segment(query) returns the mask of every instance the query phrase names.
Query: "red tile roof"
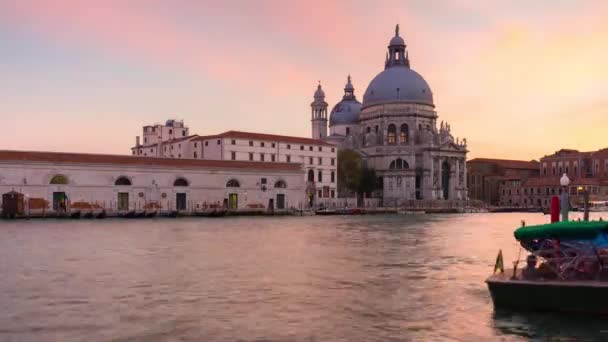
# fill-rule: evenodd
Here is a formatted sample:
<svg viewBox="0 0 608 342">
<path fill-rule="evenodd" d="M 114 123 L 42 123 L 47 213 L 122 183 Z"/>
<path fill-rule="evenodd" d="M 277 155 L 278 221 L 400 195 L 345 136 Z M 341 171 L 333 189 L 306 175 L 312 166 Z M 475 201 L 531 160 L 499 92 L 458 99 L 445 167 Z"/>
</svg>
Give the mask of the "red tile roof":
<svg viewBox="0 0 608 342">
<path fill-rule="evenodd" d="M 525 181 L 523 186 L 560 186 L 560 181 L 559 177 L 530 177 Z"/>
<path fill-rule="evenodd" d="M 164 141 L 163 144 L 170 144 L 180 142 L 186 140 L 192 139 L 198 137 L 198 135 L 194 134 L 195 135 L 191 135 L 187 136 Z M 133 149 L 144 148 L 155 147 L 159 144 L 158 143 L 152 143 L 154 144 L 141 145 L 130 148 L 133 150 Z"/>
<path fill-rule="evenodd" d="M 285 171 L 298 171 L 302 170 L 301 164 L 297 163 L 263 162 L 214 160 L 184 159 L 146 157 L 122 155 L 91 154 L 75 153 L 51 152 L 29 151 L 16 151 L 0 150 L 0 163 L 5 162 L 36 162 L 57 163 L 80 164 L 104 164 L 132 166 L 154 166 L 180 168 L 200 168 L 204 169 L 209 168 L 234 169 L 268 170 Z"/>
<path fill-rule="evenodd" d="M 237 131 L 233 131 L 231 130 L 217 135 L 203 136 L 197 138 L 196 140 L 205 140 L 217 138 L 227 138 L 250 139 L 272 141 L 277 141 L 301 144 L 331 146 L 335 146 L 331 144 L 322 140 L 300 137 L 288 136 L 269 134 L 249 132 Z"/>
<path fill-rule="evenodd" d="M 531 177 L 524 182 L 524 186 L 561 186 L 560 181 L 560 177 Z M 608 184 L 608 180 L 604 180 L 597 178 L 579 178 L 577 179 L 571 179 L 570 186 L 587 185 L 599 185 Z"/>
<path fill-rule="evenodd" d="M 532 161 L 512 160 L 502 159 L 480 158 L 477 158 L 467 161 L 467 163 L 491 163 L 496 164 L 504 168 L 516 169 L 520 169 L 539 170 L 539 162 L 534 160 Z"/>
</svg>

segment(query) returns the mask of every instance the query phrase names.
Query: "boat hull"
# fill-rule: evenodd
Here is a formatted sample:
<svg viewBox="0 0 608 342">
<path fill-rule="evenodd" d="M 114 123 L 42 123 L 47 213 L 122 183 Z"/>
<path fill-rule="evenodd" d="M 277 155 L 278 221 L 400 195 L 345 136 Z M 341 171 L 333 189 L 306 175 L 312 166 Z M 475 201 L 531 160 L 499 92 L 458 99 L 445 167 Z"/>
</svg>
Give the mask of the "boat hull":
<svg viewBox="0 0 608 342">
<path fill-rule="evenodd" d="M 578 312 L 600 314 L 608 314 L 608 282 L 592 281 L 555 281 L 510 279 L 506 274 L 490 276 L 486 281 L 495 307 L 529 311 L 545 311 Z"/>
</svg>

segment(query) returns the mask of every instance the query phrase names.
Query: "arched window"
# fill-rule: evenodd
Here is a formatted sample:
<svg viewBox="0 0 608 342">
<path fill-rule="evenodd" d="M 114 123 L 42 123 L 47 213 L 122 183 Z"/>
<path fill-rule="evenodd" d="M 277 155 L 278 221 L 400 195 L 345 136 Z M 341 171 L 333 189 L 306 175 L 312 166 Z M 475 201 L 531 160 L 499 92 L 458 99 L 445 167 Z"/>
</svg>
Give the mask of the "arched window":
<svg viewBox="0 0 608 342">
<path fill-rule="evenodd" d="M 66 176 L 62 175 L 56 175 L 52 177 L 50 181 L 50 184 L 59 184 L 64 185 L 68 184 L 68 179 Z"/>
<path fill-rule="evenodd" d="M 403 160 L 400 158 L 398 158 L 390 163 L 389 168 L 390 169 L 409 169 L 409 164 L 406 162 L 408 161 Z"/>
<path fill-rule="evenodd" d="M 308 172 L 307 178 L 308 182 L 314 182 L 314 172 L 311 168 Z"/>
<path fill-rule="evenodd" d="M 368 126 L 366 129 L 366 133 L 371 133 L 371 127 Z"/>
<path fill-rule="evenodd" d="M 390 124 L 388 127 L 387 142 L 392 145 L 392 144 L 396 144 L 396 127 L 394 124 Z"/>
<path fill-rule="evenodd" d="M 189 186 L 189 182 L 184 178 L 177 178 L 174 182 L 173 186 L 180 187 L 185 187 Z"/>
<path fill-rule="evenodd" d="M 120 186 L 128 186 L 132 185 L 131 181 L 129 178 L 122 176 L 115 181 L 115 185 Z"/>
<path fill-rule="evenodd" d="M 286 182 L 282 180 L 279 180 L 275 182 L 274 187 L 277 188 L 285 188 L 287 187 Z"/>
<path fill-rule="evenodd" d="M 239 184 L 238 180 L 234 179 L 230 179 L 226 184 L 226 187 L 240 187 L 240 182 Z"/>
<path fill-rule="evenodd" d="M 399 143 L 401 144 L 405 144 L 408 142 L 408 138 L 409 134 L 408 134 L 409 129 L 407 124 L 402 124 L 400 128 Z"/>
</svg>

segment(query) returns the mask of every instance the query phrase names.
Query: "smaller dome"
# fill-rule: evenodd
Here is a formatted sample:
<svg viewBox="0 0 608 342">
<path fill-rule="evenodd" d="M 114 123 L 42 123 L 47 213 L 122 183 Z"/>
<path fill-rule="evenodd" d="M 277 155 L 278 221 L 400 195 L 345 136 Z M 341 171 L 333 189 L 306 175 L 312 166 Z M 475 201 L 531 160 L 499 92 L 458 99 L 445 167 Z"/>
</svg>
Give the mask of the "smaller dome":
<svg viewBox="0 0 608 342">
<path fill-rule="evenodd" d="M 167 120 L 165 126 L 174 126 L 175 120 L 171 119 L 169 120 Z"/>
<path fill-rule="evenodd" d="M 336 104 L 333 108 L 330 115 L 329 124 L 330 126 L 339 125 L 346 125 L 355 124 L 358 122 L 362 104 L 356 100 L 343 100 Z"/>
</svg>

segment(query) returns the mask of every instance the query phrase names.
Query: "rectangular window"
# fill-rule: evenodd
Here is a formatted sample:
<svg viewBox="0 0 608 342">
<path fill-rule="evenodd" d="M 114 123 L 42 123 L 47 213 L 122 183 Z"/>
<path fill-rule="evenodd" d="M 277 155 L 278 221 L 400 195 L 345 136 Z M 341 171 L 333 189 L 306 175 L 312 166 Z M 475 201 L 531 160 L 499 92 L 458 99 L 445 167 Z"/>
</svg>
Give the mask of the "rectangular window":
<svg viewBox="0 0 608 342">
<path fill-rule="evenodd" d="M 195 142 L 194 145 L 195 148 L 197 148 L 197 142 Z"/>
<path fill-rule="evenodd" d="M 309 157 L 309 164 L 311 164 L 312 166 L 313 162 L 313 157 Z"/>
<path fill-rule="evenodd" d="M 331 148 L 331 152 L 335 152 L 335 148 Z"/>
<path fill-rule="evenodd" d="M 275 162 L 275 157 L 276 159 L 275 154 L 271 154 L 271 161 L 274 162 Z"/>
<path fill-rule="evenodd" d="M 198 152 L 194 152 L 193 154 L 193 158 L 196 158 L 194 159 L 198 158 L 197 153 Z"/>
<path fill-rule="evenodd" d="M 221 140 L 218 139 L 217 141 L 217 145 L 220 145 L 221 144 Z"/>
<path fill-rule="evenodd" d="M 322 190 L 318 190 L 318 197 L 321 198 L 322 198 Z"/>
<path fill-rule="evenodd" d="M 254 160 L 254 156 L 253 153 L 249 153 L 249 160 L 252 161 Z"/>
<path fill-rule="evenodd" d="M 265 161 L 265 156 L 262 152 L 260 155 L 260 161 Z"/>
<path fill-rule="evenodd" d="M 260 142 L 260 146 L 263 147 L 265 147 L 265 143 L 264 142 Z"/>
<path fill-rule="evenodd" d="M 304 150 L 304 146 L 302 144 L 300 147 L 300 150 Z"/>
<path fill-rule="evenodd" d="M 261 178 L 261 184 L 265 185 L 266 183 L 267 185 L 267 178 Z"/>
<path fill-rule="evenodd" d="M 253 141 L 249 141 L 249 146 L 253 146 Z"/>
<path fill-rule="evenodd" d="M 318 165 L 322 165 L 322 157 L 319 157 L 318 160 Z"/>
<path fill-rule="evenodd" d="M 309 150 L 312 151 L 313 151 L 313 146 L 309 146 Z"/>
<path fill-rule="evenodd" d="M 234 152 L 231 152 L 231 160 L 236 160 L 236 152 L 232 151 Z"/>
<path fill-rule="evenodd" d="M 178 158 L 181 158 L 181 154 L 182 153 L 178 154 Z"/>
<path fill-rule="evenodd" d="M 286 161 L 289 162 L 291 162 L 291 156 L 289 155 L 286 156 Z"/>
<path fill-rule="evenodd" d="M 335 183 L 335 172 L 333 171 L 331 171 L 331 183 Z"/>
<path fill-rule="evenodd" d="M 181 144 L 178 144 L 178 148 L 181 148 Z"/>
<path fill-rule="evenodd" d="M 331 165 L 334 166 L 335 164 L 335 158 L 331 158 Z"/>
<path fill-rule="evenodd" d="M 320 152 L 322 152 L 322 148 L 320 145 L 318 148 L 319 153 Z"/>
<path fill-rule="evenodd" d="M 277 144 L 273 143 L 272 142 L 271 147 L 275 148 L 273 147 L 276 147 L 276 145 Z"/>
<path fill-rule="evenodd" d="M 205 146 L 208 146 L 208 141 L 205 141 Z"/>
<path fill-rule="evenodd" d="M 331 198 L 335 198 L 335 190 L 331 190 Z"/>
<path fill-rule="evenodd" d="M 287 144 L 287 149 L 291 149 L 291 145 L 289 144 Z"/>
<path fill-rule="evenodd" d="M 236 140 L 232 139 L 234 140 L 231 140 L 231 144 L 234 145 L 236 145 Z"/>
<path fill-rule="evenodd" d="M 323 181 L 323 177 L 322 177 L 323 175 L 321 170 L 319 170 L 318 173 L 318 182 L 322 182 Z"/>
</svg>

